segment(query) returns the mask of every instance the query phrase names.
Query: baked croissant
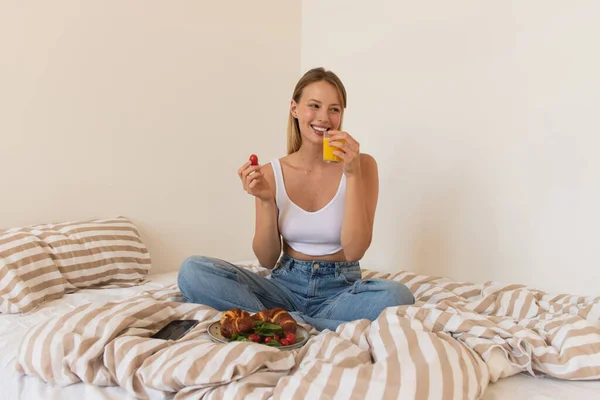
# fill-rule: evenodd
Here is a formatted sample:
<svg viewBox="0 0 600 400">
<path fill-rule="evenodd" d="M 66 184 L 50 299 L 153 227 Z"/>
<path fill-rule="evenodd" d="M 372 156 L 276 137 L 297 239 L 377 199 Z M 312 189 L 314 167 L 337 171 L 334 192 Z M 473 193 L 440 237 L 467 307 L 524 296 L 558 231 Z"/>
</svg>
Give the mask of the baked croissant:
<svg viewBox="0 0 600 400">
<path fill-rule="evenodd" d="M 254 320 L 251 318 L 249 313 L 238 308 L 234 308 L 224 312 L 221 317 L 220 322 L 220 330 L 222 335 L 227 338 L 231 338 L 235 334 L 246 332 L 254 328 Z"/>
<path fill-rule="evenodd" d="M 269 310 L 264 310 L 257 313 L 252 316 L 254 320 L 267 322 L 281 326 L 284 332 L 287 333 L 291 332 L 295 334 L 297 327 L 297 323 L 293 318 L 288 312 L 281 308 L 276 308 Z"/>
<path fill-rule="evenodd" d="M 263 310 L 259 312 L 252 315 L 252 319 L 256 321 L 268 322 L 269 324 L 273 314 L 272 310 Z"/>
</svg>

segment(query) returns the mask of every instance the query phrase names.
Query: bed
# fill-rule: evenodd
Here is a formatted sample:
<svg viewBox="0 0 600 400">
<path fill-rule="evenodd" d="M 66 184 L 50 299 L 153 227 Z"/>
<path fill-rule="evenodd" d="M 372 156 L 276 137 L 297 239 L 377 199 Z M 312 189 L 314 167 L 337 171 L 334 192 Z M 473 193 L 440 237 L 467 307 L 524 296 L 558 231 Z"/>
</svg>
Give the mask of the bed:
<svg viewBox="0 0 600 400">
<path fill-rule="evenodd" d="M 148 275 L 148 282 L 128 288 L 85 289 L 46 303 L 33 312 L 25 314 L 18 314 L 0 315 L 0 389 L 0 400 L 25 400 L 50 399 L 54 400 L 75 399 L 81 400 L 96 399 L 112 400 L 123 399 L 136 399 L 124 390 L 118 387 L 99 387 L 89 384 L 80 383 L 64 387 L 48 384 L 36 377 L 20 375 L 15 370 L 18 347 L 22 338 L 29 329 L 38 324 L 53 317 L 59 316 L 83 304 L 90 303 L 98 306 L 111 301 L 118 301 L 133 297 L 148 290 L 155 290 L 167 287 L 175 282 L 177 273 L 173 272 L 168 274 Z"/>
<path fill-rule="evenodd" d="M 115 251 L 125 251 L 117 264 L 100 263 L 97 252 L 92 256 L 73 249 L 69 252 L 79 257 L 93 257 L 81 265 L 58 257 L 28 257 L 28 263 L 18 265 L 1 258 L 9 242 L 0 236 L 0 260 L 13 268 L 8 272 L 36 270 L 29 261 L 57 264 L 47 274 L 56 274 L 52 288 L 40 283 L 40 277 L 21 274 L 24 280 L 10 286 L 13 302 L 4 302 L 0 321 L 0 399 L 123 399 L 146 398 L 205 399 L 334 398 L 525 399 L 597 398 L 600 391 L 600 298 L 549 294 L 517 284 L 454 282 L 445 278 L 420 275 L 404 270 L 392 274 L 363 269 L 363 279 L 392 279 L 405 283 L 416 296 L 416 305 L 386 309 L 376 321 L 354 321 L 341 325 L 336 332 L 319 332 L 306 325 L 313 336 L 301 350 L 285 351 L 254 343 L 217 344 L 211 341 L 205 329 L 221 315 L 209 307 L 180 301 L 175 273 L 147 275 L 147 255 L 132 224 L 121 219 L 97 222 L 93 231 L 116 235 L 115 226 L 122 227 L 137 244 L 127 249 L 110 249 L 113 263 Z M 43 238 L 42 243 L 34 240 L 28 251 L 38 247 L 47 254 L 56 252 L 57 232 L 72 237 L 90 230 L 64 225 L 30 229 L 24 237 Z M 149 337 L 172 319 L 197 319 L 201 322 L 177 342 L 165 342 Z M 270 272 L 254 263 L 235 263 L 267 277 Z M 92 272 L 83 274 L 76 266 L 87 265 Z M 112 274 L 110 279 L 98 284 L 108 274 Z M 8 290 L 0 288 L 5 300 Z M 38 303 L 25 312 L 33 300 Z M 31 289 L 24 295 L 23 286 Z M 103 250 L 108 246 L 104 236 Z"/>
</svg>

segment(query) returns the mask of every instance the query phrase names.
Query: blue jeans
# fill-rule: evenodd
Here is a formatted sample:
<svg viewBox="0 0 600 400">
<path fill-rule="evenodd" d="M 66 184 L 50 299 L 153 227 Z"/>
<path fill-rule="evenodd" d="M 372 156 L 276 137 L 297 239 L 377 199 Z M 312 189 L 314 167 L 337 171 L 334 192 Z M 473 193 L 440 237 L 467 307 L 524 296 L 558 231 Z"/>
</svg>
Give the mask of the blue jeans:
<svg viewBox="0 0 600 400">
<path fill-rule="evenodd" d="M 283 254 L 269 277 L 263 277 L 227 262 L 219 259 L 197 256 L 190 257 L 182 263 L 178 277 L 179 288 L 185 298 L 191 302 L 210 306 L 220 311 L 237 308 L 252 312 L 279 307 L 289 311 L 296 320 L 307 323 L 319 330 L 329 329 L 334 331 L 343 322 L 361 319 L 375 320 L 385 308 L 414 303 L 414 297 L 406 286 L 398 282 L 380 279 L 361 279 L 359 262 L 315 262 L 298 260 Z"/>
</svg>

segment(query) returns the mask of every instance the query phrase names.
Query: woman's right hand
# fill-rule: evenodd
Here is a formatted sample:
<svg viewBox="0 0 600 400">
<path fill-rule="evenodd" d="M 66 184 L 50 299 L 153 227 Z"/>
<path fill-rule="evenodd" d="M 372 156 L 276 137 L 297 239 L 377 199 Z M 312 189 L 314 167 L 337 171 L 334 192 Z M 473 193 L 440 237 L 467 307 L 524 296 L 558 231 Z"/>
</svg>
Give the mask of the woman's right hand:
<svg viewBox="0 0 600 400">
<path fill-rule="evenodd" d="M 237 172 L 242 182 L 244 190 L 248 193 L 264 201 L 272 200 L 273 194 L 269 183 L 264 176 L 263 172 L 260 171 L 261 167 L 260 165 L 253 165 L 248 161 L 239 168 Z"/>
</svg>

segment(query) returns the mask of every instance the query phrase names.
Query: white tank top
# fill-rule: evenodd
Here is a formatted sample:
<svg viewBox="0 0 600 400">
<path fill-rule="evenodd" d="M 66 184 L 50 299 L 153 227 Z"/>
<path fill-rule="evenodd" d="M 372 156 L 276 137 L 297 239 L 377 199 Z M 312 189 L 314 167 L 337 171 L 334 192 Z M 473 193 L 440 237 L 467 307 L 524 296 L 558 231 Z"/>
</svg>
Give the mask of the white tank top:
<svg viewBox="0 0 600 400">
<path fill-rule="evenodd" d="M 291 201 L 286 192 L 280 160 L 270 161 L 274 172 L 276 187 L 276 203 L 279 211 L 278 222 L 279 232 L 292 249 L 307 255 L 318 256 L 333 254 L 342 249 L 341 242 L 341 234 L 344 209 L 344 202 L 346 187 L 346 179 L 343 173 L 337 192 L 331 201 L 321 209 L 314 212 L 306 211 Z"/>
</svg>

